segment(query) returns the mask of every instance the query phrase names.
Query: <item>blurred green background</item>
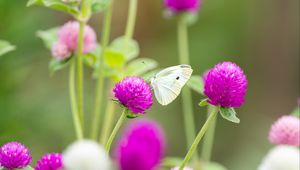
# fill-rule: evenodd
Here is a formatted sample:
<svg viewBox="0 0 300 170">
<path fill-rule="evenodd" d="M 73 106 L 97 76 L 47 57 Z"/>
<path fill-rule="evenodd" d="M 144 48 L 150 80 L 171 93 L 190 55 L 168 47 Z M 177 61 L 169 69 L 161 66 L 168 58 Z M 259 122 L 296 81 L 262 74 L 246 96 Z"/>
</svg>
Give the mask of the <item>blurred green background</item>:
<svg viewBox="0 0 300 170">
<path fill-rule="evenodd" d="M 252 170 L 256 168 L 262 158 L 272 146 L 267 140 L 267 133 L 272 122 L 282 114 L 288 114 L 296 107 L 299 94 L 299 0 L 204 0 L 199 15 L 198 22 L 189 28 L 191 61 L 195 74 L 200 74 L 220 61 L 227 60 L 236 62 L 244 69 L 249 81 L 249 86 L 245 105 L 238 109 L 238 114 L 242 124 L 236 125 L 218 118 L 216 135 L 213 155 L 213 160 L 220 162 L 231 170 Z M 43 45 L 41 40 L 36 37 L 36 30 L 43 30 L 60 25 L 71 19 L 67 15 L 40 7 L 34 7 L 26 8 L 26 0 L 0 0 L 0 39 L 6 39 L 17 46 L 17 50 L 0 58 L 0 145 L 8 141 L 17 140 L 25 144 L 30 148 L 35 160 L 46 152 L 60 152 L 71 142 L 75 139 L 70 110 L 67 81 L 67 70 L 60 71 L 53 76 L 49 76 L 48 67 L 50 54 Z M 140 0 L 139 4 L 135 36 L 140 44 L 142 57 L 151 57 L 160 62 L 160 68 L 178 64 L 176 36 L 176 21 L 164 18 L 161 0 Z M 162 107 L 156 103 L 146 116 L 154 119 L 161 123 L 165 130 L 168 138 L 168 155 L 177 156 L 185 156 L 185 143 L 180 98 L 167 107 Z M 112 30 L 112 39 L 123 34 L 126 22 L 128 0 L 115 2 Z M 85 103 L 86 113 L 90 114 L 92 108 L 95 82 L 91 76 L 91 70 L 85 69 Z M 202 126 L 206 115 L 205 111 L 195 107 L 202 97 L 195 93 L 194 97 L 195 115 L 197 130 Z M 93 17 L 90 23 L 98 32 L 98 40 L 101 35 L 102 15 L 98 14 Z"/>
</svg>

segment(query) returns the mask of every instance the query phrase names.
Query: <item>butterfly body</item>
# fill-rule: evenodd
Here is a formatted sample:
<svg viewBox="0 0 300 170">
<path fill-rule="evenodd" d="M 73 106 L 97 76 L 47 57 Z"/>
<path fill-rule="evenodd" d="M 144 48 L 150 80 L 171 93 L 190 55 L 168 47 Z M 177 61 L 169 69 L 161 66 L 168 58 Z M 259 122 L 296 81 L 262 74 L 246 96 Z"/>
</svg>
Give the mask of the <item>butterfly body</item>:
<svg viewBox="0 0 300 170">
<path fill-rule="evenodd" d="M 187 82 L 189 79 L 193 71 L 190 65 L 179 65 L 175 66 L 169 67 L 157 73 L 151 80 L 151 85 L 153 89 L 155 96 L 159 103 L 163 105 L 167 105 L 176 99 L 177 96 L 179 95 L 182 88 Z"/>
</svg>

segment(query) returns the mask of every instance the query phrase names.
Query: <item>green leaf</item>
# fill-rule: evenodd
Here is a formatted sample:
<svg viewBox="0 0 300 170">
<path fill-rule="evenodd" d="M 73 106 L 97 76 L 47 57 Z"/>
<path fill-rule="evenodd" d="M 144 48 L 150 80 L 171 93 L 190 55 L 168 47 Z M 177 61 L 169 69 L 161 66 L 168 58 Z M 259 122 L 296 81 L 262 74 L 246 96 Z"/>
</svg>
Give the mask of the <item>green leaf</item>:
<svg viewBox="0 0 300 170">
<path fill-rule="evenodd" d="M 95 13 L 100 12 L 104 10 L 108 7 L 111 2 L 111 0 L 94 0 L 91 6 L 92 12 Z"/>
<path fill-rule="evenodd" d="M 195 75 L 191 76 L 191 77 L 187 83 L 187 86 L 198 93 L 203 95 L 204 88 L 204 84 L 201 76 Z"/>
<path fill-rule="evenodd" d="M 240 119 L 236 116 L 236 112 L 235 112 L 234 108 L 220 107 L 220 113 L 224 119 L 225 119 L 234 123 L 240 123 Z"/>
<path fill-rule="evenodd" d="M 67 4 L 72 6 L 75 7 L 81 4 L 80 3 L 81 0 L 60 0 Z"/>
<path fill-rule="evenodd" d="M 123 67 L 126 61 L 125 56 L 121 53 L 117 51 L 110 49 L 106 49 L 104 55 L 104 60 L 107 65 L 111 68 L 119 68 Z"/>
<path fill-rule="evenodd" d="M 139 54 L 139 46 L 137 42 L 135 40 L 131 39 L 127 41 L 124 37 L 120 37 L 116 39 L 111 43 L 110 48 L 112 50 L 118 52 L 122 54 L 126 57 L 126 61 L 128 61 L 132 59 L 137 57 Z"/>
<path fill-rule="evenodd" d="M 108 77 L 115 83 L 119 82 L 122 78 L 124 73 L 123 72 L 121 68 L 111 68 L 106 65 L 104 65 L 104 76 L 107 77 Z M 94 70 L 93 74 L 93 78 L 97 79 L 99 75 L 99 74 L 98 70 Z"/>
<path fill-rule="evenodd" d="M 10 44 L 9 42 L 2 40 L 0 40 L 0 56 L 1 56 L 11 51 L 15 50 L 16 47 L 15 46 Z"/>
<path fill-rule="evenodd" d="M 138 114 L 132 113 L 134 112 L 130 112 L 128 113 L 127 114 L 127 118 L 129 119 L 133 119 L 138 117 Z"/>
<path fill-rule="evenodd" d="M 96 64 L 97 56 L 94 55 L 90 53 L 85 55 L 84 54 L 83 59 L 84 63 L 88 65 L 90 67 L 94 68 Z"/>
<path fill-rule="evenodd" d="M 212 162 L 208 163 L 204 163 L 203 168 L 203 170 L 227 170 L 227 168 L 222 165 L 218 163 Z"/>
<path fill-rule="evenodd" d="M 27 4 L 27 6 L 38 5 L 53 9 L 60 11 L 65 12 L 74 16 L 74 17 L 78 17 L 80 12 L 79 12 L 78 8 L 73 6 L 70 4 L 63 3 L 61 0 L 29 0 Z"/>
<path fill-rule="evenodd" d="M 294 111 L 290 114 L 294 116 L 300 117 L 299 107 L 298 106 L 295 110 L 294 108 Z"/>
<path fill-rule="evenodd" d="M 98 64 L 99 65 L 97 62 L 100 57 L 102 49 L 100 45 L 97 45 L 96 50 L 95 48 L 92 52 L 85 55 L 84 54 L 83 60 L 85 63 L 86 64 L 91 67 L 95 69 L 95 72 L 98 68 Z"/>
<path fill-rule="evenodd" d="M 204 99 L 201 101 L 200 102 L 198 105 L 201 107 L 203 107 L 209 105 L 207 97 L 206 99 Z"/>
<path fill-rule="evenodd" d="M 37 36 L 42 39 L 46 48 L 51 49 L 54 43 L 57 41 L 58 37 L 58 28 L 56 27 L 57 28 L 52 28 L 48 30 L 43 31 L 39 31 L 37 32 Z"/>
<path fill-rule="evenodd" d="M 158 63 L 154 60 L 149 58 L 138 58 L 140 59 L 136 59 L 130 62 L 127 67 L 125 73 L 126 76 L 139 76 L 146 73 L 147 72 L 157 67 Z"/>
<path fill-rule="evenodd" d="M 64 68 L 70 63 L 73 57 L 71 55 L 71 57 L 65 60 L 59 60 L 54 58 L 50 61 L 49 66 L 50 73 L 52 76 L 55 72 Z"/>
</svg>

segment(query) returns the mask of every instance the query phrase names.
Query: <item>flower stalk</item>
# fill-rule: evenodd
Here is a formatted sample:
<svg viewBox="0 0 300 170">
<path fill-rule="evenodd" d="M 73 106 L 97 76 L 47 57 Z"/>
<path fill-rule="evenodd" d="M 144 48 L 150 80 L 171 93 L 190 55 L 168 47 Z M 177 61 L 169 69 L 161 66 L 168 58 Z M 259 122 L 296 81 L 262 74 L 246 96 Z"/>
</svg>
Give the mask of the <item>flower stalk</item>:
<svg viewBox="0 0 300 170">
<path fill-rule="evenodd" d="M 94 116 L 91 134 L 91 138 L 95 140 L 97 140 L 97 138 L 101 116 L 101 109 L 103 105 L 103 93 L 105 76 L 104 75 L 104 59 L 105 51 L 108 45 L 109 41 L 111 24 L 112 16 L 112 8 L 113 2 L 112 0 L 110 4 L 108 7 L 105 12 L 104 22 L 103 27 L 103 34 L 101 42 L 102 47 L 102 51 L 100 55 L 101 55 L 97 64 L 99 67 L 97 71 L 98 71 L 98 75 L 96 89 L 96 94 L 94 106 Z"/>
<path fill-rule="evenodd" d="M 186 88 L 183 88 L 182 93 L 182 101 L 184 120 L 185 129 L 187 144 L 187 149 L 192 144 L 195 137 L 196 132 L 195 131 L 195 126 L 193 113 L 192 96 L 190 89 Z M 183 15 L 180 15 L 178 21 L 178 37 L 179 57 L 179 62 L 182 64 L 189 64 L 189 55 L 188 46 L 189 48 L 188 41 L 187 23 L 185 22 Z M 198 154 L 195 154 L 195 158 L 198 158 Z"/>
<path fill-rule="evenodd" d="M 211 124 L 206 133 L 203 140 L 204 140 L 203 143 L 201 158 L 202 161 L 205 162 L 210 162 L 211 156 L 212 151 L 213 147 L 215 132 L 217 117 L 216 118 L 212 120 Z M 208 105 L 207 110 L 208 110 L 207 117 L 209 117 L 213 109 L 214 108 L 210 105 Z"/>
<path fill-rule="evenodd" d="M 128 44 L 128 42 L 133 36 L 135 24 L 137 12 L 137 2 L 138 4 L 137 0 L 130 0 L 129 5 L 129 11 L 127 21 L 126 29 L 125 34 L 126 44 Z"/>
<path fill-rule="evenodd" d="M 77 94 L 78 100 L 77 98 L 78 113 L 81 124 L 82 128 L 83 126 L 84 119 L 83 116 L 83 74 L 84 76 L 83 69 L 83 61 L 82 57 L 83 53 L 83 41 L 85 22 L 81 21 L 80 21 L 80 25 L 78 41 L 78 45 L 76 61 L 77 61 Z"/>
<path fill-rule="evenodd" d="M 104 119 L 105 121 L 103 123 L 103 127 L 101 132 L 100 141 L 101 144 L 105 144 L 109 136 L 109 134 L 111 131 L 115 115 L 114 112 L 115 114 L 115 103 L 113 102 L 109 102 L 107 106 Z"/>
<path fill-rule="evenodd" d="M 217 114 L 219 111 L 219 107 L 214 107 L 213 111 L 211 113 L 203 126 L 196 137 L 193 143 L 188 151 L 188 152 L 185 157 L 179 169 L 179 170 L 183 170 L 184 168 L 188 163 L 191 158 L 195 152 L 201 140 L 208 128 L 214 120 L 216 118 Z"/>
<path fill-rule="evenodd" d="M 69 77 L 69 88 L 71 107 L 74 127 L 75 127 L 76 136 L 78 140 L 83 139 L 83 135 L 82 126 L 78 112 L 77 102 L 76 97 L 75 86 L 74 81 L 75 83 L 75 63 L 72 61 L 71 61 Z"/>
<path fill-rule="evenodd" d="M 124 49 L 126 49 L 130 40 L 131 39 L 132 39 L 134 31 L 136 18 L 137 12 L 137 0 L 130 0 L 128 17 L 127 19 L 127 23 L 125 33 L 125 40 Z M 104 124 L 102 130 L 101 136 L 100 139 L 100 143 L 105 143 L 107 140 L 108 134 L 111 130 L 112 129 L 112 125 L 114 118 L 115 105 L 113 103 L 109 103 L 108 106 L 104 120 Z M 112 10 L 111 8 L 110 10 Z M 109 17 L 108 15 L 107 17 Z"/>
<path fill-rule="evenodd" d="M 78 113 L 81 125 L 82 130 L 83 129 L 84 115 L 84 89 L 83 80 L 84 74 L 83 61 L 83 57 L 84 37 L 84 30 L 87 22 L 90 16 L 90 0 L 82 0 L 81 3 L 81 18 L 77 19 L 79 21 L 80 25 L 78 38 L 77 55 L 76 57 L 77 61 L 77 101 Z"/>
<path fill-rule="evenodd" d="M 106 144 L 105 148 L 108 153 L 110 152 L 110 149 L 114 139 L 115 139 L 116 135 L 123 123 L 125 121 L 127 117 L 128 109 L 126 108 L 124 108 L 123 112 L 120 117 L 111 134 Z"/>
</svg>

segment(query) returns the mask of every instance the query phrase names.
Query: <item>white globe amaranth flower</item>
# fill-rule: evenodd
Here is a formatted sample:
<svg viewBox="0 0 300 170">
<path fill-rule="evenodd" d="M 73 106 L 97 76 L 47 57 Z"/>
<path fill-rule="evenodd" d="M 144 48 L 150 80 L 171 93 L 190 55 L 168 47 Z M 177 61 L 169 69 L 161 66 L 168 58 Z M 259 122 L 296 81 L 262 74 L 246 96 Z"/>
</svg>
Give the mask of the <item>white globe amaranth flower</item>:
<svg viewBox="0 0 300 170">
<path fill-rule="evenodd" d="M 184 169 L 182 170 L 194 170 L 192 168 L 188 167 L 184 167 Z M 179 167 L 175 167 L 170 170 L 179 170 L 181 168 Z"/>
<path fill-rule="evenodd" d="M 258 170 L 299 170 L 300 168 L 300 153 L 298 148 L 292 146 L 280 145 L 279 145 L 270 150 L 269 152 L 263 160 L 261 164 L 258 168 Z"/>
<path fill-rule="evenodd" d="M 111 165 L 110 164 L 110 160 L 106 152 L 102 146 L 95 142 L 91 140 L 80 140 L 75 142 L 68 147 L 63 154 L 63 159 L 64 169 L 67 170 L 109 170 Z"/>
</svg>

